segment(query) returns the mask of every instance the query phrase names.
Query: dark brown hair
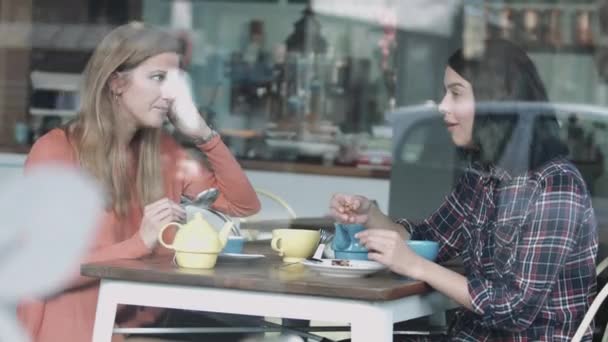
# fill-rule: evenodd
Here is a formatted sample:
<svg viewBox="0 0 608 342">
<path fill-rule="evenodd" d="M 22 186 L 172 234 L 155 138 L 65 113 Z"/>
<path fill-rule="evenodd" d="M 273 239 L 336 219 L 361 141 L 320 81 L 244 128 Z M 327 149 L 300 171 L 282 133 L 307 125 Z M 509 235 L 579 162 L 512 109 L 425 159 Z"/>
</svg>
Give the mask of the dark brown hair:
<svg viewBox="0 0 608 342">
<path fill-rule="evenodd" d="M 501 39 L 485 40 L 483 52 L 480 56 L 466 58 L 462 49 L 455 52 L 448 60 L 448 66 L 469 82 L 472 86 L 475 100 L 475 116 L 473 128 L 473 139 L 474 151 L 467 152 L 484 165 L 498 164 L 500 160 L 509 160 L 508 165 L 502 165 L 511 171 L 518 172 L 536 168 L 555 157 L 568 155 L 567 146 L 559 139 L 559 127 L 554 112 L 551 108 L 546 91 L 535 66 L 523 49 L 511 42 Z M 531 124 L 532 136 L 525 151 L 509 151 L 515 155 L 506 156 L 507 151 L 506 147 L 510 140 L 514 138 L 516 129 L 523 129 Z M 534 115 L 533 120 L 522 120 L 524 115 Z"/>
</svg>

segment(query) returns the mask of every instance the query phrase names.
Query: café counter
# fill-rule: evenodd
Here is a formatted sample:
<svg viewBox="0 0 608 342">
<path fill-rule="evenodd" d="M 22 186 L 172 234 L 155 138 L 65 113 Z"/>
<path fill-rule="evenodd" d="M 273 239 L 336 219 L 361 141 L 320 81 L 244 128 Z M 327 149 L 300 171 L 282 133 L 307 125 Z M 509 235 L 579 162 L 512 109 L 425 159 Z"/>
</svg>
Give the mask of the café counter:
<svg viewBox="0 0 608 342">
<path fill-rule="evenodd" d="M 334 192 L 352 193 L 365 195 L 376 200 L 381 208 L 386 211 L 388 207 L 390 171 L 365 169 L 347 166 L 333 166 L 295 162 L 288 162 L 257 160 L 239 160 L 248 177 L 256 188 L 275 194 L 287 202 L 294 210 L 298 217 L 319 217 L 327 213 L 329 200 Z M 29 147 L 25 146 L 7 146 L 0 145 L 0 182 L 21 172 Z M 261 198 L 264 210 L 261 215 L 264 218 L 286 218 L 286 213 L 266 199 Z"/>
</svg>

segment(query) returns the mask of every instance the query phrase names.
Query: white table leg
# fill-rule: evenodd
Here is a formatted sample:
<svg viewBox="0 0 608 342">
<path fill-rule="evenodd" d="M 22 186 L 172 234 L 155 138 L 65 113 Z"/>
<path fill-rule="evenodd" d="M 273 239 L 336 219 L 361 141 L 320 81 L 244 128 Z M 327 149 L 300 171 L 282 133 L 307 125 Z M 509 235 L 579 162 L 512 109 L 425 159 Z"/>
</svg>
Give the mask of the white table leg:
<svg viewBox="0 0 608 342">
<path fill-rule="evenodd" d="M 102 280 L 100 286 L 99 295 L 97 304 L 94 328 L 92 342 L 107 342 L 111 341 L 117 308 L 118 303 L 114 294 L 111 280 Z"/>
<path fill-rule="evenodd" d="M 361 311 L 356 319 L 351 322 L 351 342 L 367 342 L 371 341 L 378 342 L 393 342 L 393 318 L 392 314 L 389 310 L 377 307 L 371 307 Z"/>
</svg>

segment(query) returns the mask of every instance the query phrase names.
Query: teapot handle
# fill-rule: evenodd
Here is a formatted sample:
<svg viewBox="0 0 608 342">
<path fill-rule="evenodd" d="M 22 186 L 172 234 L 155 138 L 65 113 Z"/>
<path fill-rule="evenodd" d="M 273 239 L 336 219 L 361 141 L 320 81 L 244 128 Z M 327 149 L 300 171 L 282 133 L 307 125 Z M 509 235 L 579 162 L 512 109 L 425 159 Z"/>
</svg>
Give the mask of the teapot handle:
<svg viewBox="0 0 608 342">
<path fill-rule="evenodd" d="M 159 232 L 158 236 L 158 240 L 162 246 L 163 246 L 168 249 L 175 250 L 175 247 L 174 249 L 173 244 L 167 244 L 163 239 L 163 234 L 166 228 L 167 228 L 173 225 L 177 226 L 181 229 L 183 226 L 183 225 L 177 222 L 171 222 L 162 227 Z"/>
</svg>

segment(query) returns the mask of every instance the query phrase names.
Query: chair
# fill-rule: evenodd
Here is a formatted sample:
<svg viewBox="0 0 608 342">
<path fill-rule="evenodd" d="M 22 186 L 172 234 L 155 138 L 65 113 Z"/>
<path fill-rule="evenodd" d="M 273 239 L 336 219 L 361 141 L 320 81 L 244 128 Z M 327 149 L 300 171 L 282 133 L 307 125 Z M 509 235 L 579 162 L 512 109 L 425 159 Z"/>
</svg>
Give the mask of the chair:
<svg viewBox="0 0 608 342">
<path fill-rule="evenodd" d="M 254 188 L 255 192 L 259 195 L 264 196 L 275 202 L 280 206 L 286 211 L 288 215 L 288 219 L 296 219 L 297 215 L 293 208 L 283 199 L 279 196 L 269 191 L 258 188 Z M 239 221 L 241 223 L 247 222 L 248 223 L 252 223 L 256 221 L 255 218 L 260 216 L 260 213 L 248 217 L 240 218 Z M 249 229 L 248 232 L 248 237 L 254 240 L 257 235 L 257 231 Z"/>
<path fill-rule="evenodd" d="M 288 214 L 290 219 L 296 218 L 297 216 L 295 212 L 291 206 L 283 199 L 279 196 L 269 191 L 258 188 L 254 188 L 255 192 L 259 195 L 262 195 L 272 200 L 281 206 L 286 210 Z M 241 221 L 246 220 L 248 220 L 260 214 L 256 214 L 246 218 L 241 219 Z"/>
<path fill-rule="evenodd" d="M 605 285 L 596 297 L 592 303 L 588 311 L 585 315 L 572 340 L 572 342 L 580 342 L 582 338 L 585 333 L 598 310 L 608 295 L 608 285 Z M 608 257 L 601 262 L 597 265 L 596 270 L 596 276 L 598 276 L 605 271 L 608 266 Z M 604 331 L 601 341 L 604 342 L 608 342 L 608 326 Z"/>
</svg>

